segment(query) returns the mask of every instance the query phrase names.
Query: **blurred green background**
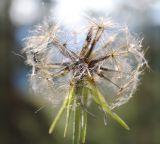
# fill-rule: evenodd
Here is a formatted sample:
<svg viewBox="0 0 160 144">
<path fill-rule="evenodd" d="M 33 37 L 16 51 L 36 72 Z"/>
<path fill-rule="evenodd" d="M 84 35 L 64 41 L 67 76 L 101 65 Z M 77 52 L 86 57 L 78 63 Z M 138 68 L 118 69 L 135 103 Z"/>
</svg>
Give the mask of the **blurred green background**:
<svg viewBox="0 0 160 144">
<path fill-rule="evenodd" d="M 40 23 L 44 17 L 51 14 L 56 15 L 59 11 L 67 14 L 70 19 L 74 21 L 76 15 L 73 16 L 76 5 L 80 0 L 75 1 L 71 0 L 65 1 L 65 6 L 63 0 L 42 0 L 0 0 L 0 144 L 71 144 L 71 133 L 65 138 L 63 138 L 63 119 L 57 127 L 55 132 L 51 135 L 48 134 L 48 129 L 58 107 L 47 104 L 47 107 L 41 100 L 34 98 L 28 94 L 28 86 L 27 75 L 31 69 L 24 64 L 24 59 L 14 53 L 20 53 L 23 46 L 23 39 L 28 35 L 28 30 L 32 28 L 34 24 Z M 149 47 L 146 56 L 152 71 L 146 70 L 139 87 L 133 98 L 126 104 L 115 110 L 127 123 L 131 128 L 130 132 L 125 130 L 114 121 L 108 117 L 108 125 L 104 127 L 103 116 L 96 108 L 92 107 L 92 110 L 96 116 L 96 118 L 89 116 L 88 122 L 87 139 L 87 144 L 160 144 L 160 1 L 158 0 L 124 0 L 92 1 L 88 0 L 84 1 L 82 0 L 81 3 L 85 10 L 92 15 L 103 15 L 108 14 L 120 23 L 127 23 L 131 29 L 144 37 L 143 44 L 145 48 Z M 42 110 L 37 113 L 34 112 L 43 105 L 45 106 Z M 71 11 L 67 11 L 68 8 Z M 81 8 L 80 6 L 76 8 Z"/>
</svg>

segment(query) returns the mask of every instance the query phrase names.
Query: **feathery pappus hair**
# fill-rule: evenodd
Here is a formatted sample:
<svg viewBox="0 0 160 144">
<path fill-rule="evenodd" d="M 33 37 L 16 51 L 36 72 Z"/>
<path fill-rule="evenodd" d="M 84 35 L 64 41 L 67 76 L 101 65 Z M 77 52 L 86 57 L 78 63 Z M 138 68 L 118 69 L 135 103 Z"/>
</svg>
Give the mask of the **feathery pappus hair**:
<svg viewBox="0 0 160 144">
<path fill-rule="evenodd" d="M 142 47 L 142 40 L 133 34 L 131 34 L 126 26 L 120 26 L 114 23 L 110 20 L 101 18 L 97 19 L 89 19 L 88 25 L 80 30 L 70 32 L 64 28 L 61 28 L 59 24 L 52 22 L 45 21 L 42 25 L 36 26 L 35 29 L 30 36 L 26 38 L 23 50 L 27 57 L 26 63 L 32 67 L 32 72 L 30 75 L 30 83 L 33 90 L 37 95 L 40 95 L 53 104 L 63 100 L 62 106 L 50 128 L 49 133 L 51 133 L 62 114 L 66 110 L 66 117 L 65 136 L 69 121 L 70 113 L 74 111 L 74 128 L 75 128 L 80 130 L 78 132 L 74 129 L 74 141 L 80 141 L 80 137 L 82 138 L 82 142 L 85 142 L 87 115 L 88 100 L 92 100 L 101 108 L 103 112 L 109 115 L 127 129 L 129 129 L 123 120 L 111 110 L 127 102 L 131 98 L 139 83 L 140 77 L 143 72 L 144 68 L 147 64 Z"/>
</svg>

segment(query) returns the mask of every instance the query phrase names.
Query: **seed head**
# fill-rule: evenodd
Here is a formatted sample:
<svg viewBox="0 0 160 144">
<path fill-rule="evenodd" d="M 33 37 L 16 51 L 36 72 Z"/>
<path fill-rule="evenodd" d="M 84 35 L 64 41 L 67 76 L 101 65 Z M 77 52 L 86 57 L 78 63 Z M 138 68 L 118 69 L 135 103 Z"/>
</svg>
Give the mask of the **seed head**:
<svg viewBox="0 0 160 144">
<path fill-rule="evenodd" d="M 139 82 L 139 76 L 142 74 L 144 66 L 147 62 L 144 57 L 144 53 L 142 49 L 142 40 L 130 33 L 127 27 L 119 26 L 111 21 L 102 19 L 90 19 L 88 25 L 83 30 L 70 32 L 61 28 L 56 23 L 46 22 L 43 25 L 37 26 L 30 37 L 26 38 L 26 45 L 22 52 L 26 52 L 27 59 L 26 63 L 32 67 L 32 72 L 30 76 L 30 80 L 31 86 L 35 93 L 43 96 L 51 102 L 55 103 L 60 100 L 64 100 L 64 103 L 61 108 L 50 129 L 50 134 L 52 131 L 56 123 L 63 111 L 67 108 L 67 123 L 71 108 L 75 113 L 75 124 L 79 123 L 77 117 L 80 115 L 76 114 L 82 109 L 81 115 L 84 123 L 84 119 L 88 101 L 88 97 L 92 97 L 96 103 L 100 106 L 103 111 L 108 113 L 113 118 L 119 122 L 123 126 L 128 129 L 127 125 L 114 113 L 110 110 L 127 102 L 132 96 L 136 89 Z M 82 131 L 86 125 L 82 124 Z M 66 124 L 65 132 L 66 131 L 68 123 Z M 75 140 L 77 135 L 74 135 Z M 80 105 L 80 109 L 78 109 Z"/>
<path fill-rule="evenodd" d="M 42 95 L 46 98 L 53 103 L 58 100 L 63 100 L 68 90 L 69 86 L 73 83 L 77 84 L 79 81 L 83 81 L 83 85 L 87 86 L 88 79 L 94 80 L 97 86 L 105 97 L 110 107 L 114 108 L 123 104 L 129 100 L 135 91 L 137 87 L 139 81 L 139 77 L 142 72 L 143 65 L 147 63 L 144 57 L 144 54 L 142 48 L 142 40 L 137 38 L 129 32 L 127 27 L 121 27 L 114 24 L 110 20 L 105 21 L 104 19 L 90 20 L 88 26 L 82 31 L 77 33 L 73 32 L 68 33 L 68 32 L 61 29 L 57 24 L 50 22 L 46 22 L 41 25 L 37 26 L 30 37 L 26 38 L 26 46 L 23 50 L 27 56 L 27 62 L 32 68 L 32 73 L 30 76 L 30 81 L 32 89 L 38 94 Z"/>
</svg>

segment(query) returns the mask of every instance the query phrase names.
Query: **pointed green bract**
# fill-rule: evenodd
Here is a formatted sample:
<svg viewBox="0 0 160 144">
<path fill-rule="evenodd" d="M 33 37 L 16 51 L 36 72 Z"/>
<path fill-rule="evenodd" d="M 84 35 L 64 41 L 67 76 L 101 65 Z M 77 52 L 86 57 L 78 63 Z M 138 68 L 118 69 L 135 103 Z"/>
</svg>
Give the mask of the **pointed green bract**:
<svg viewBox="0 0 160 144">
<path fill-rule="evenodd" d="M 82 137 L 81 135 L 82 143 L 83 144 L 85 143 L 86 136 L 87 126 L 87 113 L 83 108 L 82 113 L 82 132 L 81 133 Z M 84 105 L 86 105 L 88 96 L 88 89 L 87 88 L 83 88 L 82 91 L 83 100 L 82 98 Z"/>
<path fill-rule="evenodd" d="M 64 132 L 64 138 L 66 136 L 68 128 L 70 116 L 72 110 L 72 106 L 75 98 L 75 87 L 73 86 L 71 86 L 68 97 L 68 101 L 67 108 L 66 120 Z"/>
<path fill-rule="evenodd" d="M 82 135 L 81 139 L 82 137 L 82 144 L 84 144 L 86 139 L 87 127 L 87 111 L 86 113 L 85 109 L 83 109 L 82 114 L 82 133 L 81 131 Z M 88 92 L 89 90 L 85 87 L 83 87 L 82 92 L 83 99 L 81 100 L 83 100 L 83 104 L 86 105 L 88 96 Z"/>
<path fill-rule="evenodd" d="M 50 135 L 53 131 L 56 125 L 63 113 L 68 103 L 68 99 L 69 100 L 67 96 L 66 98 L 58 113 L 52 123 L 49 129 L 49 133 Z"/>
<path fill-rule="evenodd" d="M 86 111 L 83 110 L 82 113 L 82 133 L 81 131 L 82 137 L 81 135 L 82 139 L 82 144 L 86 143 L 85 142 L 86 137 L 87 123 L 87 115 Z"/>
<path fill-rule="evenodd" d="M 73 144 L 80 144 L 81 129 L 81 107 L 77 105 L 75 108 L 74 112 L 74 116 L 73 129 Z M 76 104 L 79 104 L 77 102 L 76 100 Z"/>
<path fill-rule="evenodd" d="M 96 86 L 94 82 L 90 81 L 92 82 L 89 82 L 89 87 L 90 85 L 92 95 L 95 102 L 99 105 L 100 105 L 100 107 L 114 119 L 121 125 L 126 129 L 129 130 L 129 128 L 127 124 L 116 114 L 113 112 L 112 111 L 109 107 L 105 99 L 100 92 Z"/>
</svg>

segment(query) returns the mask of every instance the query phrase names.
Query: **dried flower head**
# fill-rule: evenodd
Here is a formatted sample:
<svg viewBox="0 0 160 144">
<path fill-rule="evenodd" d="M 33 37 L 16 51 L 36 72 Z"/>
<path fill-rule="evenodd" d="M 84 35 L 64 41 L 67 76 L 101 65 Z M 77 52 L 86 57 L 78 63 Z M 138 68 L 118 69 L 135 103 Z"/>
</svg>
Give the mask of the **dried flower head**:
<svg viewBox="0 0 160 144">
<path fill-rule="evenodd" d="M 49 133 L 51 133 L 62 114 L 66 109 L 66 123 L 64 135 L 66 135 L 69 119 L 71 112 L 74 112 L 74 143 L 79 143 L 81 136 L 83 144 L 85 142 L 87 115 L 88 102 L 91 98 L 101 109 L 104 113 L 109 115 L 127 129 L 129 129 L 128 127 L 122 119 L 111 110 L 125 103 L 131 98 L 137 87 L 139 81 L 139 77 L 143 70 L 143 68 L 147 63 L 145 59 L 141 44 L 142 40 L 137 38 L 129 32 L 127 27 L 121 27 L 114 24 L 109 20 L 105 20 L 101 18 L 96 20 L 94 19 L 89 20 L 89 24 L 84 29 L 80 31 L 70 33 L 60 28 L 59 25 L 51 22 L 45 22 L 43 25 L 37 26 L 33 34 L 26 39 L 26 46 L 23 50 L 27 56 L 27 64 L 32 66 L 32 73 L 30 76 L 30 82 L 33 90 L 38 94 L 43 96 L 51 102 L 55 103 L 60 100 L 65 100 L 50 128 Z"/>
</svg>

